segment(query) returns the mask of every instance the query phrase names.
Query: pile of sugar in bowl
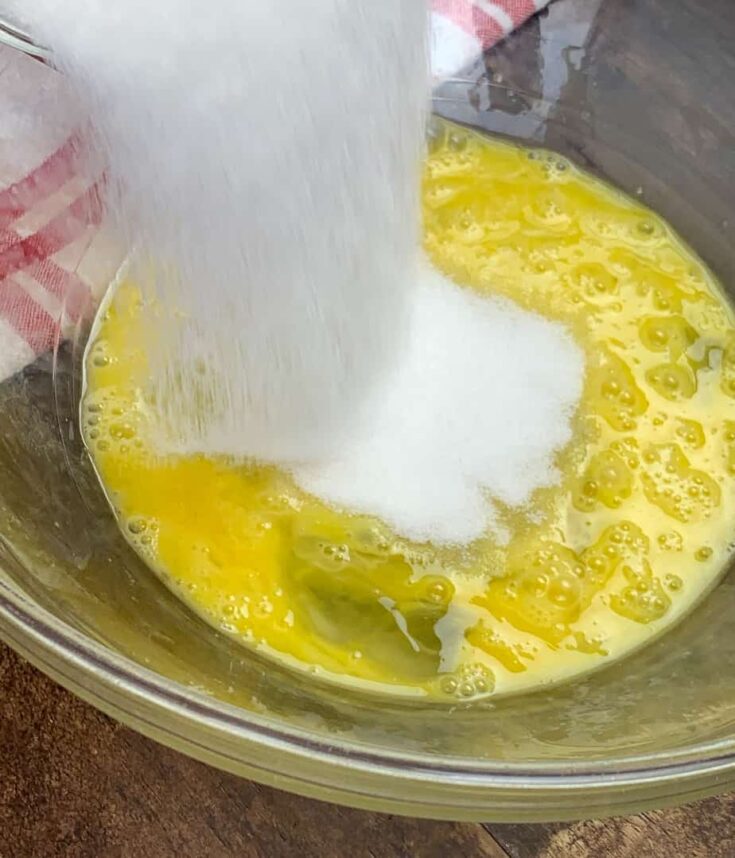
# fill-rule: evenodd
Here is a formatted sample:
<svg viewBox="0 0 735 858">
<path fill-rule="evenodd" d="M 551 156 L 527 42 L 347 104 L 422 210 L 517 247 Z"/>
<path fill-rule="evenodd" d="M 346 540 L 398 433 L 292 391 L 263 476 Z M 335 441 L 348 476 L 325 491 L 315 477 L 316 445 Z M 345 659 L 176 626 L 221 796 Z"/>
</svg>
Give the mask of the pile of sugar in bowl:
<svg viewBox="0 0 735 858">
<path fill-rule="evenodd" d="M 492 498 L 512 506 L 525 503 L 535 488 L 556 480 L 552 456 L 571 437 L 570 419 L 580 394 L 584 368 L 582 355 L 563 327 L 501 300 L 483 298 L 462 289 L 431 268 L 421 254 L 420 177 L 429 87 L 425 0 L 270 0 L 266 3 L 223 0 L 205 6 L 192 0 L 66 0 L 5 0 L 3 5 L 54 51 L 54 62 L 70 82 L 108 164 L 108 204 L 131 246 L 130 272 L 142 289 L 150 323 L 146 341 L 152 372 L 146 403 L 155 414 L 161 453 L 221 455 L 277 464 L 290 471 L 302 487 L 340 509 L 376 514 L 409 538 L 461 545 L 492 527 Z"/>
</svg>

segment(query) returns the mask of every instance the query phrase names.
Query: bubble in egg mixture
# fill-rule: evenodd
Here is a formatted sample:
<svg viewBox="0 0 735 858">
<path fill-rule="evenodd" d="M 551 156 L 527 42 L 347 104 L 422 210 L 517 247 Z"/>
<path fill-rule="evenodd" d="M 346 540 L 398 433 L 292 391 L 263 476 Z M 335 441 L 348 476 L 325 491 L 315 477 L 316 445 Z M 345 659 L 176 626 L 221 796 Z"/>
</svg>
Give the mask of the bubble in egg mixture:
<svg viewBox="0 0 735 858">
<path fill-rule="evenodd" d="M 146 359 L 141 345 L 142 311 L 135 284 L 123 283 L 109 302 L 87 351 L 82 425 L 86 442 L 126 538 L 163 580 L 214 627 L 296 669 L 363 690 L 432 697 L 456 706 L 564 680 L 613 662 L 660 634 L 708 592 L 725 566 L 735 534 L 735 323 L 716 280 L 661 218 L 553 153 L 523 149 L 445 123 L 434 126 L 423 185 L 425 250 L 440 272 L 481 296 L 502 296 L 568 327 L 586 357 L 585 383 L 571 442 L 556 456 L 557 482 L 538 490 L 523 509 L 494 504 L 497 528 L 464 548 L 407 541 L 371 515 L 347 515 L 313 499 L 279 469 L 193 455 L 164 459 L 154 455 L 149 432 L 154 403 L 146 394 Z"/>
</svg>

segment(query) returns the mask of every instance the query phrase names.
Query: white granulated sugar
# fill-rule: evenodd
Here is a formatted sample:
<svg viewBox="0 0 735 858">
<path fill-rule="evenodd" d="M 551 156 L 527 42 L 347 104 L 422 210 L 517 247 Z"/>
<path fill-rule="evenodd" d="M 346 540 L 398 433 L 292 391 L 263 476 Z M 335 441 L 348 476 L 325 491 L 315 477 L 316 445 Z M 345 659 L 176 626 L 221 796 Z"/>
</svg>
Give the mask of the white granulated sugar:
<svg viewBox="0 0 735 858">
<path fill-rule="evenodd" d="M 74 84 L 109 162 L 110 202 L 136 250 L 133 272 L 147 291 L 178 314 L 164 313 L 149 343 L 158 413 L 168 448 L 255 457 L 267 461 L 300 460 L 323 454 L 354 421 L 366 391 L 378 385 L 400 351 L 407 291 L 416 277 L 420 224 L 420 172 L 429 90 L 426 0 L 154 0 L 4 0 L 31 32 L 54 51 L 54 61 Z"/>
<path fill-rule="evenodd" d="M 307 490 L 340 507 L 380 516 L 404 536 L 420 541 L 459 544 L 478 538 L 493 525 L 491 498 L 515 507 L 526 503 L 534 489 L 557 481 L 552 454 L 570 439 L 570 419 L 581 392 L 584 369 L 583 355 L 563 328 L 502 299 L 485 299 L 454 284 L 426 265 L 414 294 L 408 351 L 388 386 L 380 394 L 359 435 L 331 461 L 295 470 L 296 480 Z"/>
<path fill-rule="evenodd" d="M 79 118 L 74 112 L 75 104 L 66 89 L 63 77 L 54 73 L 40 63 L 12 49 L 0 47 L 0 67 L 2 71 L 2 85 L 0 89 L 0 180 L 4 188 L 22 179 L 56 150 L 78 126 Z"/>
<path fill-rule="evenodd" d="M 163 312 L 150 312 L 149 341 L 158 443 L 168 452 L 219 453 L 277 463 L 289 469 L 302 488 L 347 511 L 375 514 L 409 539 L 465 544 L 493 526 L 493 499 L 515 507 L 526 503 L 535 488 L 556 481 L 553 454 L 570 439 L 570 418 L 582 386 L 583 358 L 563 328 L 501 300 L 482 298 L 451 283 L 421 261 L 419 187 L 429 77 L 426 58 L 427 0 L 163 0 L 4 0 L 38 38 L 53 49 L 56 62 L 73 86 L 109 164 L 110 203 L 133 248 L 132 271 Z"/>
</svg>

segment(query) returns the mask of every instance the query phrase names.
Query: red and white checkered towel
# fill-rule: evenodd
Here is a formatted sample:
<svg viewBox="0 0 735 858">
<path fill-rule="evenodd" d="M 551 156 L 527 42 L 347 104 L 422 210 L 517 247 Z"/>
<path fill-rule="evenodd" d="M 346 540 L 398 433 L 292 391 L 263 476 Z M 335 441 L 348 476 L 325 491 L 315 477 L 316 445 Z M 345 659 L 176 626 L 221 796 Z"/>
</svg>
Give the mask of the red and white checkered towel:
<svg viewBox="0 0 735 858">
<path fill-rule="evenodd" d="M 12 374 L 54 345 L 57 338 L 67 336 L 84 313 L 93 308 L 121 260 L 120 251 L 101 227 L 102 215 L 98 185 L 81 179 L 76 170 L 80 140 L 74 132 L 73 112 L 67 108 L 59 76 L 45 67 L 9 49 L 0 48 L 0 115 L 4 119 L 0 132 L 0 380 Z M 551 1 L 547 0 L 432 0 L 432 51 L 435 76 L 442 79 L 456 72 Z"/>
<path fill-rule="evenodd" d="M 548 4 L 551 0 L 431 0 L 432 10 L 432 62 L 435 75 L 440 78 L 453 74 L 484 51 L 491 47 L 534 14 Z"/>
</svg>

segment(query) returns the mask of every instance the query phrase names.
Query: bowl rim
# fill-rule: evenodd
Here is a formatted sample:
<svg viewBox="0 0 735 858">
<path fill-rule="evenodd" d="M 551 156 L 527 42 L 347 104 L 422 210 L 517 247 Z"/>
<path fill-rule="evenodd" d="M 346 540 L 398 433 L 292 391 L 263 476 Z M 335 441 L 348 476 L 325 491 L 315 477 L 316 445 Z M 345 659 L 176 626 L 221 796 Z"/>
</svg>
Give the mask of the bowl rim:
<svg viewBox="0 0 735 858">
<path fill-rule="evenodd" d="M 652 789 L 675 782 L 716 784 L 709 791 L 719 791 L 728 780 L 735 780 L 735 736 L 695 743 L 663 752 L 615 755 L 594 761 L 554 759 L 524 763 L 484 761 L 414 752 L 402 753 L 298 727 L 287 727 L 275 717 L 241 709 L 149 669 L 74 629 L 0 577 L 0 638 L 51 677 L 117 719 L 167 744 L 232 771 L 244 767 L 257 781 L 284 778 L 292 790 L 309 794 L 320 788 L 334 790 L 325 797 L 365 806 L 358 798 L 359 792 L 341 780 L 345 772 L 367 775 L 381 810 L 392 801 L 377 785 L 394 781 L 393 796 L 411 785 L 427 786 L 426 799 L 412 804 L 430 810 L 427 815 L 458 819 L 448 795 L 467 798 L 467 790 L 479 793 L 469 818 L 488 819 L 488 815 L 476 815 L 479 805 L 504 792 L 523 796 L 525 801 L 538 805 L 542 791 L 554 791 L 562 796 L 551 813 L 532 813 L 525 818 L 577 818 L 588 804 L 584 797 L 612 790 L 628 791 L 628 806 L 637 788 Z M 0 42 L 37 58 L 47 60 L 51 51 L 36 44 L 30 34 L 0 17 Z M 220 739 L 237 743 L 229 763 L 223 754 L 212 758 L 207 751 Z M 309 773 L 284 771 L 295 760 L 303 760 Z M 556 813 L 566 794 L 577 810 Z M 247 758 L 257 749 L 266 756 L 254 761 Z M 444 83 L 470 83 L 459 77 L 447 79 Z M 206 739 L 195 741 L 198 729 L 206 732 Z M 438 100 L 455 102 L 450 95 Z"/>
<path fill-rule="evenodd" d="M 32 57 L 46 61 L 51 57 L 51 50 L 37 43 L 31 34 L 18 25 L 11 22 L 4 17 L 0 17 L 0 43 L 16 49 Z"/>
<path fill-rule="evenodd" d="M 83 635 L 0 579 L 0 636 L 62 684 L 78 684 L 80 677 L 94 680 L 83 687 L 106 709 L 101 691 L 105 686 L 116 689 L 117 694 L 150 709 L 246 742 L 262 745 L 324 763 L 348 766 L 351 771 L 379 772 L 400 777 L 409 774 L 413 780 L 424 780 L 498 789 L 560 788 L 571 787 L 597 788 L 667 781 L 706 774 L 717 775 L 735 768 L 735 738 L 702 742 L 661 753 L 618 755 L 595 761 L 554 760 L 524 763 L 475 760 L 413 752 L 401 753 L 334 736 L 327 737 L 301 727 L 285 727 L 277 718 L 245 710 L 159 674 Z M 125 721 L 138 717 L 117 703 L 110 704 L 116 718 Z M 55 660 L 68 663 L 79 676 L 68 676 L 52 664 Z"/>
</svg>

